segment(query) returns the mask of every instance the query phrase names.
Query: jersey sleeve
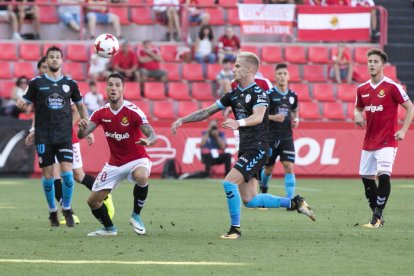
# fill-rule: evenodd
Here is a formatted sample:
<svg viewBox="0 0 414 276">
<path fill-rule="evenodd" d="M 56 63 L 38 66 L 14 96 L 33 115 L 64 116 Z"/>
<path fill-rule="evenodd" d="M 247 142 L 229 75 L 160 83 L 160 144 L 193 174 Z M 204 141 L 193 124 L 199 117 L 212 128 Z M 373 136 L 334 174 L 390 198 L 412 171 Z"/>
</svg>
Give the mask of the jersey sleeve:
<svg viewBox="0 0 414 276">
<path fill-rule="evenodd" d="M 216 103 L 219 107 L 220 109 L 224 109 L 229 106 L 231 106 L 231 94 L 230 92 L 225 94 L 220 98 L 222 99 L 217 100 Z"/>
<path fill-rule="evenodd" d="M 363 109 L 364 107 L 362 100 L 360 88 L 358 88 L 357 91 L 356 95 L 355 106 L 358 108 Z"/>
<path fill-rule="evenodd" d="M 297 94 L 293 94 L 294 100 L 294 104 L 293 102 L 292 109 L 293 111 L 297 110 L 298 106 L 298 98 Z"/>
<path fill-rule="evenodd" d="M 72 92 L 71 98 L 72 100 L 75 104 L 78 103 L 82 102 L 82 96 L 77 83 L 74 80 L 72 83 L 73 94 Z"/>
<path fill-rule="evenodd" d="M 90 121 L 94 123 L 97 127 L 98 126 L 100 125 L 102 121 L 101 120 L 101 112 L 99 108 L 98 110 L 94 111 L 90 117 Z"/>
<path fill-rule="evenodd" d="M 23 96 L 23 100 L 24 99 L 28 102 L 32 103 L 34 101 L 36 93 L 36 83 L 34 80 L 34 79 L 29 82 L 28 87 L 26 92 Z"/>
<path fill-rule="evenodd" d="M 409 97 L 404 89 L 401 85 L 397 84 L 396 83 L 393 87 L 392 92 L 392 96 L 395 101 L 399 104 L 401 104 L 409 100 L 410 100 Z"/>
<path fill-rule="evenodd" d="M 266 93 L 261 89 L 258 87 L 256 87 L 252 97 L 253 103 L 253 108 L 257 106 L 268 106 L 269 104 L 269 98 Z"/>
</svg>

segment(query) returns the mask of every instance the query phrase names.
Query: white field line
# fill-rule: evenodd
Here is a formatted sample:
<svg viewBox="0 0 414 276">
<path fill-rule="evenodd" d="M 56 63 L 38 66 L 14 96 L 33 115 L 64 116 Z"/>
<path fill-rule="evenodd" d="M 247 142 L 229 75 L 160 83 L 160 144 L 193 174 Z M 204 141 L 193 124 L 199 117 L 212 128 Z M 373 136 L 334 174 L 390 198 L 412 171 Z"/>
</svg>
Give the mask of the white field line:
<svg viewBox="0 0 414 276">
<path fill-rule="evenodd" d="M 238 266 L 249 265 L 245 263 L 216 262 L 212 262 L 202 261 L 199 262 L 181 261 L 173 262 L 175 261 L 126 261 L 104 260 L 49 260 L 41 259 L 37 260 L 25 259 L 0 259 L 0 263 L 19 263 L 48 264 L 98 264 L 135 265 L 170 265 L 193 266 Z"/>
</svg>

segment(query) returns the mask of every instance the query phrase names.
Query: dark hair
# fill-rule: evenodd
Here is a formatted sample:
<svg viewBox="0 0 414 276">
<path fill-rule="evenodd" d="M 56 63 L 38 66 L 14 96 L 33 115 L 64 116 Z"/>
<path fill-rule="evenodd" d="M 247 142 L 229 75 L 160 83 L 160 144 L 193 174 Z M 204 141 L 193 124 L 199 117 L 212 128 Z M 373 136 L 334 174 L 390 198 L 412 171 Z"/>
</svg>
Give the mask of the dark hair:
<svg viewBox="0 0 414 276">
<path fill-rule="evenodd" d="M 37 69 L 40 69 L 42 65 L 42 64 L 46 62 L 46 56 L 44 56 L 38 61 L 37 65 Z"/>
<path fill-rule="evenodd" d="M 89 86 L 96 86 L 96 82 L 94 80 L 90 80 L 92 81 L 89 81 L 88 85 L 89 83 Z"/>
<path fill-rule="evenodd" d="M 233 62 L 233 59 L 227 57 L 225 58 L 224 58 L 222 62 L 224 63 Z"/>
<path fill-rule="evenodd" d="M 46 53 L 46 57 L 48 56 L 49 52 L 56 51 L 60 52 L 62 58 L 63 56 L 62 50 L 58 47 L 56 46 L 52 46 L 48 48 Z"/>
<path fill-rule="evenodd" d="M 275 68 L 275 72 L 276 71 L 280 69 L 287 69 L 288 68 L 287 64 L 283 63 L 279 63 L 281 64 L 277 64 Z"/>
<path fill-rule="evenodd" d="M 113 73 L 108 76 L 107 81 L 107 83 L 109 79 L 112 78 L 116 78 L 120 79 L 123 85 L 124 85 L 124 78 L 121 74 L 117 73 Z"/>
<path fill-rule="evenodd" d="M 387 54 L 383 51 L 382 50 L 377 48 L 374 48 L 370 50 L 367 53 L 367 57 L 370 57 L 372 55 L 376 55 L 380 56 L 383 63 L 384 65 L 387 62 L 388 58 Z"/>
<path fill-rule="evenodd" d="M 25 76 L 24 75 L 19 77 L 18 78 L 16 81 L 15 85 L 18 86 L 22 80 L 26 80 L 28 83 L 29 79 Z"/>
<path fill-rule="evenodd" d="M 199 32 L 199 36 L 200 40 L 204 39 L 204 31 L 205 29 L 209 29 L 208 39 L 211 41 L 212 41 L 214 37 L 213 35 L 213 31 L 210 25 L 205 25 L 201 27 Z"/>
</svg>

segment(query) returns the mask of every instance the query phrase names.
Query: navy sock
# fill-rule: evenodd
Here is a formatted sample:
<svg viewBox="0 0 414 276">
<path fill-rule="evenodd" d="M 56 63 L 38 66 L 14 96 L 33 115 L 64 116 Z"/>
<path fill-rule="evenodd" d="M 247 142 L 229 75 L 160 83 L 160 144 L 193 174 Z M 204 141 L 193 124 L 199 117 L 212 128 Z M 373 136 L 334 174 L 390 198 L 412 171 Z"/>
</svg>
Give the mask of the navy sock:
<svg viewBox="0 0 414 276">
<path fill-rule="evenodd" d="M 93 210 L 91 210 L 93 214 L 100 223 L 104 225 L 105 228 L 113 226 L 113 224 L 111 219 L 109 216 L 108 211 L 105 205 L 106 204 L 102 204 L 100 208 Z"/>
<path fill-rule="evenodd" d="M 226 181 L 224 181 L 223 185 L 227 200 L 228 208 L 231 220 L 231 225 L 236 226 L 240 226 L 241 208 L 241 201 L 239 192 L 238 187 L 236 184 Z"/>
<path fill-rule="evenodd" d="M 95 177 L 91 176 L 92 175 L 85 174 L 84 178 L 82 179 L 81 184 L 82 184 L 90 190 L 92 190 L 93 185 L 95 181 Z"/>
<path fill-rule="evenodd" d="M 362 177 L 362 179 L 364 186 L 365 191 L 365 195 L 368 201 L 370 207 L 373 212 L 376 206 L 377 196 L 377 186 L 375 180 Z"/>
<path fill-rule="evenodd" d="M 386 174 L 382 174 L 378 176 L 378 181 L 379 183 L 377 193 L 377 199 L 376 203 L 378 208 L 382 210 L 384 209 L 388 200 L 390 193 L 391 189 L 390 176 Z"/>
<path fill-rule="evenodd" d="M 148 187 L 149 189 L 148 182 L 144 187 L 140 186 L 137 184 L 135 184 L 133 192 L 134 198 L 134 213 L 139 214 L 140 214 L 141 211 L 145 204 L 146 199 L 148 194 Z"/>
<path fill-rule="evenodd" d="M 57 202 L 61 205 L 62 203 L 62 183 L 61 179 L 55 179 L 54 182 L 55 194 L 55 198 Z"/>
</svg>

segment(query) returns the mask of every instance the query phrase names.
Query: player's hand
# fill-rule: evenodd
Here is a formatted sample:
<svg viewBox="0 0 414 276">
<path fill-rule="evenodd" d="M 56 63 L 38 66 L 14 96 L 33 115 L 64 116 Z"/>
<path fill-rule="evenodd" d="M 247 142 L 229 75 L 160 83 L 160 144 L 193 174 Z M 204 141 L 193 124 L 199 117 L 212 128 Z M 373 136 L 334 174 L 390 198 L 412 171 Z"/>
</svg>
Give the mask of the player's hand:
<svg viewBox="0 0 414 276">
<path fill-rule="evenodd" d="M 300 119 L 296 118 L 292 120 L 291 124 L 292 128 L 297 128 L 299 124 L 299 120 Z"/>
<path fill-rule="evenodd" d="M 354 115 L 354 121 L 356 125 L 362 128 L 363 128 L 365 123 L 362 113 L 358 112 L 357 111 Z"/>
<path fill-rule="evenodd" d="M 225 128 L 229 128 L 235 130 L 237 130 L 239 127 L 239 122 L 236 121 L 238 120 L 230 119 L 231 118 L 227 119 L 222 123 L 222 127 Z"/>
<path fill-rule="evenodd" d="M 25 144 L 29 146 L 33 144 L 34 142 L 34 131 L 33 131 L 29 133 L 25 140 Z"/>
<path fill-rule="evenodd" d="M 395 140 L 403 140 L 405 137 L 405 131 L 401 130 L 399 130 L 394 134 Z"/>
<path fill-rule="evenodd" d="M 91 133 L 86 137 L 87 142 L 89 146 L 93 144 L 95 141 L 94 135 L 95 134 Z"/>
<path fill-rule="evenodd" d="M 27 108 L 27 104 L 25 100 L 21 98 L 19 98 L 16 103 L 16 107 L 21 111 L 23 111 Z"/>
<path fill-rule="evenodd" d="M 87 128 L 89 124 L 89 120 L 85 118 L 86 119 L 81 119 L 78 124 L 79 128 L 83 130 L 87 130 L 85 129 Z"/>
<path fill-rule="evenodd" d="M 144 138 L 140 138 L 139 141 L 135 142 L 137 144 L 145 146 L 150 146 L 151 144 L 149 140 L 150 139 Z"/>
<path fill-rule="evenodd" d="M 285 119 L 286 118 L 285 115 L 278 113 L 280 114 L 276 114 L 272 116 L 273 121 L 280 122 L 282 123 Z"/>
<path fill-rule="evenodd" d="M 176 120 L 176 121 L 172 123 L 172 125 L 171 129 L 173 134 L 176 134 L 177 128 L 181 126 L 183 122 L 181 121 L 183 120 L 180 119 Z"/>
</svg>

